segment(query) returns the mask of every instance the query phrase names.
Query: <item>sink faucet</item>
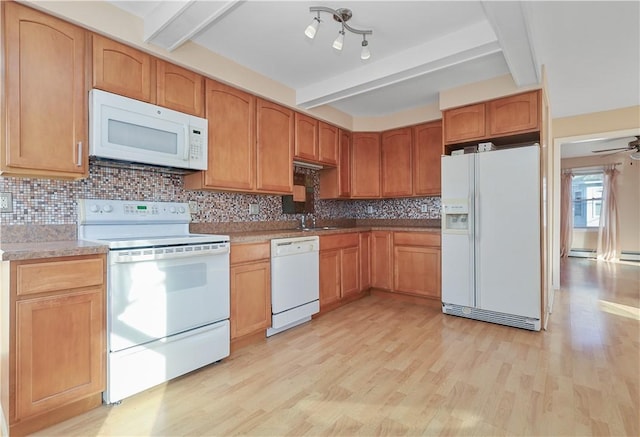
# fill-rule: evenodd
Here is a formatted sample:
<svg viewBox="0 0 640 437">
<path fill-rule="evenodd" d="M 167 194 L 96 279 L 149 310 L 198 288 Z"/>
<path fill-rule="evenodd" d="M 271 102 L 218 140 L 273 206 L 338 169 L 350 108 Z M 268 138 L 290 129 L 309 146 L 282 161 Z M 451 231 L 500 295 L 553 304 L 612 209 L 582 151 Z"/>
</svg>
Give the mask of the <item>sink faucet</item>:
<svg viewBox="0 0 640 437">
<path fill-rule="evenodd" d="M 301 229 L 307 229 L 307 220 L 308 218 L 306 214 L 302 214 L 302 215 L 300 219 L 300 225 Z M 310 217 L 311 221 L 311 228 L 315 228 L 316 226 L 316 218 L 314 217 Z"/>
</svg>

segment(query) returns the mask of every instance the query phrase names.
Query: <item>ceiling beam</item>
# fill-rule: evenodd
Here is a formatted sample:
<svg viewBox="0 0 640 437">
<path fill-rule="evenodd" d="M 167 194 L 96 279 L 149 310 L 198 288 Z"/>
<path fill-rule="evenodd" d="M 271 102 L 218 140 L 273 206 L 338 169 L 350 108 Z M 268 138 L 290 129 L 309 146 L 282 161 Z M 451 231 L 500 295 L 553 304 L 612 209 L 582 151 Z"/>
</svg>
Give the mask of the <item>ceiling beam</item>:
<svg viewBox="0 0 640 437">
<path fill-rule="evenodd" d="M 529 33 L 530 28 L 525 12 L 522 7 L 522 2 L 486 1 L 481 1 L 485 14 L 497 37 L 507 64 L 515 83 L 519 87 L 540 84 L 540 74 L 535 59 L 535 53 Z"/>
<path fill-rule="evenodd" d="M 165 48 L 171 52 L 223 17 L 234 8 L 246 0 L 239 0 L 209 1 L 203 0 L 181 0 L 175 1 L 161 2 L 144 20 L 144 41 Z"/>
<path fill-rule="evenodd" d="M 412 48 L 400 52 L 392 56 L 386 57 L 353 70 L 296 90 L 296 104 L 302 108 L 309 109 L 350 97 L 403 81 L 500 51 L 496 36 L 488 22 L 481 22 Z"/>
</svg>

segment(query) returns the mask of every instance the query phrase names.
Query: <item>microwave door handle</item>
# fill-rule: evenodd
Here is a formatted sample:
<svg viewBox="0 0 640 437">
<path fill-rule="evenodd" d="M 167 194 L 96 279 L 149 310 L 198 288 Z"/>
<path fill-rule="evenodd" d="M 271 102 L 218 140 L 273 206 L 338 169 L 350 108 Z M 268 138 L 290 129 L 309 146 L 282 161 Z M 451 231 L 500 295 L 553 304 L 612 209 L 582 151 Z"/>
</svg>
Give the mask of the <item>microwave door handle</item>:
<svg viewBox="0 0 640 437">
<path fill-rule="evenodd" d="M 184 139 L 185 137 L 185 143 L 183 160 L 185 161 L 189 161 L 189 157 L 191 145 L 190 134 L 190 130 L 189 126 L 185 126 L 184 128 L 185 134 Z"/>
</svg>

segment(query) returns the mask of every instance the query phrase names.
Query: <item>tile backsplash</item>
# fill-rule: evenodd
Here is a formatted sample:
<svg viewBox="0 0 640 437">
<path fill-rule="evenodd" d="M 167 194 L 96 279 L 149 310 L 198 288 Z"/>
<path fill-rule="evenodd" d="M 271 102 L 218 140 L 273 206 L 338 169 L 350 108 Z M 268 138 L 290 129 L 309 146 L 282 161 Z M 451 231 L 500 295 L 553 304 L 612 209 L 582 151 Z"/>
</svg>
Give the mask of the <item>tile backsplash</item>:
<svg viewBox="0 0 640 437">
<path fill-rule="evenodd" d="M 200 211 L 193 215 L 193 223 L 208 223 L 262 221 L 282 221 L 296 219 L 296 215 L 282 214 L 282 196 L 220 192 L 184 190 L 182 176 L 151 169 L 139 169 L 108 167 L 91 163 L 88 179 L 76 181 L 5 177 L 0 177 L 0 191 L 13 193 L 13 212 L 0 214 L 0 226 L 13 225 L 36 224 L 40 225 L 75 224 L 77 219 L 77 200 L 81 198 L 158 201 L 197 201 Z M 440 197 L 374 200 L 318 200 L 318 172 L 310 169 L 296 168 L 296 172 L 309 174 L 314 178 L 315 216 L 320 219 L 440 219 Z M 259 214 L 249 215 L 249 206 L 252 202 L 259 205 Z M 421 213 L 421 205 L 427 205 L 427 212 Z M 368 213 L 368 207 L 372 207 L 373 213 Z"/>
</svg>

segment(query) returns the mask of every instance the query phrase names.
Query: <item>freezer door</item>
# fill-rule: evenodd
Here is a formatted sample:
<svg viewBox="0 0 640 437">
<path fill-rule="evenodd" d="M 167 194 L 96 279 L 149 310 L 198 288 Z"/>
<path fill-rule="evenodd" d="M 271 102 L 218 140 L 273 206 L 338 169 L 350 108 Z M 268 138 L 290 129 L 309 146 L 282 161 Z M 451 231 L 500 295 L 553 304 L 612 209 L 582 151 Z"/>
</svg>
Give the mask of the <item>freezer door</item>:
<svg viewBox="0 0 640 437">
<path fill-rule="evenodd" d="M 473 200 L 472 182 L 474 178 L 474 162 L 473 155 L 442 156 L 441 173 L 442 204 L 467 204 L 468 222 L 467 230 L 463 232 L 460 228 L 448 232 L 445 222 L 442 227 L 441 254 L 442 277 L 441 282 L 443 303 L 454 304 L 465 306 L 475 306 L 474 287 L 474 271 L 473 228 L 472 224 L 474 211 Z M 446 221 L 446 215 L 443 209 L 442 218 Z"/>
<path fill-rule="evenodd" d="M 475 230 L 476 234 L 476 306 L 482 309 L 540 319 L 541 306 L 540 227 L 540 174 L 538 145 L 495 151 L 478 153 L 475 172 L 476 208 Z"/>
</svg>

